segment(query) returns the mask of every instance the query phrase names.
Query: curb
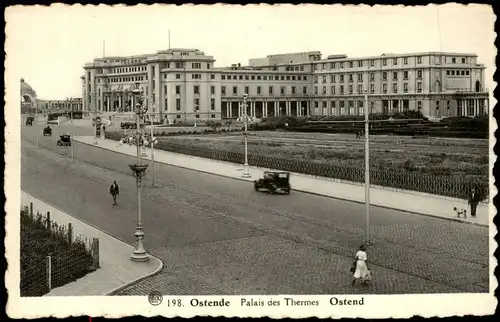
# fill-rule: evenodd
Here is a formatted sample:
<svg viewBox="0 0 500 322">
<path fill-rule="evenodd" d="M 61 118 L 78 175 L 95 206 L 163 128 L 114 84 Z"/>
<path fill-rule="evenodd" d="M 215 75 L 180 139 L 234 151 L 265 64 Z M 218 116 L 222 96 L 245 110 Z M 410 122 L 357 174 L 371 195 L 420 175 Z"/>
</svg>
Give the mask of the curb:
<svg viewBox="0 0 500 322">
<path fill-rule="evenodd" d="M 131 285 L 158 274 L 159 273 L 163 270 L 164 266 L 163 261 L 149 254 L 149 256 L 154 258 L 158 260 L 160 264 L 154 271 L 148 274 L 138 278 L 121 286 L 116 288 L 107 294 L 107 296 L 111 296 L 116 295 L 115 293 L 120 291 L 126 288 Z"/>
<path fill-rule="evenodd" d="M 71 215 L 59 208 L 55 206 L 50 203 L 33 196 L 29 193 L 27 191 L 21 190 L 30 196 L 38 200 L 59 211 L 86 225 L 115 240 L 128 246 L 132 246 L 131 245 L 122 240 L 107 233 L 95 226 L 86 222 L 87 221 L 75 217 Z M 103 295 L 104 296 L 108 296 L 129 286 L 144 279 L 152 276 L 157 274 L 164 268 L 163 261 L 156 257 L 148 253 L 149 256 L 155 259 L 160 263 L 156 269 L 152 272 L 140 277 L 133 280 L 122 285 Z"/>
<path fill-rule="evenodd" d="M 489 224 L 486 224 L 463 220 L 458 218 L 449 217 L 445 217 L 403 209 L 388 206 L 380 205 L 371 205 L 377 207 L 391 210 L 402 211 L 411 214 L 429 217 L 468 224 L 476 226 L 485 227 L 489 227 Z M 209 172 L 204 170 L 193 169 L 191 168 L 178 165 L 174 165 L 167 163 L 154 160 L 156 164 L 157 163 L 179 168 L 185 169 L 202 173 L 214 175 L 218 176 L 242 181 L 247 182 L 253 182 L 253 179 L 247 179 Z M 364 204 L 364 202 L 349 199 L 340 197 L 336 197 L 299 189 L 292 189 L 292 191 L 296 191 L 308 194 L 324 197 L 340 200 L 347 201 L 359 204 Z M 100 148 L 101 149 L 128 156 L 133 157 L 123 152 L 111 150 L 104 147 L 94 145 L 87 143 L 74 139 L 78 143 Z M 170 153 L 174 153 L 176 152 L 165 151 Z M 195 157 L 188 155 L 186 156 Z"/>
</svg>

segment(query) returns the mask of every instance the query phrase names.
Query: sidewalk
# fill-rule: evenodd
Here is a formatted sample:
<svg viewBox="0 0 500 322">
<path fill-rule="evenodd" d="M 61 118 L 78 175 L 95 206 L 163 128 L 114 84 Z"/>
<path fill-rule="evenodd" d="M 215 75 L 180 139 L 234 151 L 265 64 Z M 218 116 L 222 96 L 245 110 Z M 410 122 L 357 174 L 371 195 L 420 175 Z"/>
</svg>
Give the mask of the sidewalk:
<svg viewBox="0 0 500 322">
<path fill-rule="evenodd" d="M 86 224 L 50 205 L 22 191 L 21 192 L 21 205 L 28 205 L 33 201 L 33 209 L 42 213 L 50 212 L 51 219 L 61 225 L 67 225 L 72 222 L 74 235 L 80 235 L 90 239 L 95 238 L 99 238 L 99 246 L 100 268 L 71 283 L 65 285 L 52 290 L 44 296 L 101 296 L 108 295 L 144 278 L 154 275 L 162 270 L 163 264 L 159 259 L 152 257 L 147 263 L 139 263 L 131 261 L 130 257 L 133 247 L 101 231 Z"/>
<path fill-rule="evenodd" d="M 399 190 L 371 185 L 370 194 L 370 205 L 406 211 L 407 212 L 474 224 L 482 226 L 488 226 L 494 215 L 494 206 L 482 203 L 477 207 L 477 218 L 456 218 L 456 214 L 453 210 L 453 207 L 469 209 L 466 200 L 422 193 L 413 191 Z M 242 178 L 243 165 L 197 157 L 155 149 L 155 162 L 162 163 L 194 170 L 242 180 L 251 181 L 261 178 L 264 170 L 274 170 L 254 167 L 250 167 L 251 178 Z M 355 183 L 297 173 L 291 173 L 290 180 L 292 190 L 363 203 L 365 202 L 365 189 L 363 183 Z M 136 157 L 136 147 L 127 145 L 118 146 L 118 142 L 107 139 L 98 139 L 98 147 Z M 73 139 L 78 142 L 92 145 L 94 138 L 89 136 L 80 136 Z M 151 157 L 151 151 L 147 148 L 148 161 Z"/>
</svg>

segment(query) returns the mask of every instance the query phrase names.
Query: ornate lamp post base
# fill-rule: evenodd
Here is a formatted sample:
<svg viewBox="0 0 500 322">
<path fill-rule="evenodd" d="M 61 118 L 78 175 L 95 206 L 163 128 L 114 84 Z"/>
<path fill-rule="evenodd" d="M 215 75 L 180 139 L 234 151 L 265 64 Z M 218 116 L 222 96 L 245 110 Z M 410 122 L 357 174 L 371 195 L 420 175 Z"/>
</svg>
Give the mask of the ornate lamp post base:
<svg viewBox="0 0 500 322">
<path fill-rule="evenodd" d="M 133 252 L 131 256 L 131 260 L 138 262 L 144 262 L 149 260 L 150 259 L 148 254 L 147 254 L 145 249 L 143 243 L 144 234 L 142 230 L 142 227 L 137 227 L 137 230 L 134 235 L 136 236 L 136 247 Z"/>
<path fill-rule="evenodd" d="M 249 165 L 244 165 L 244 171 L 242 175 L 243 178 L 251 178 L 251 176 L 249 172 Z"/>
<path fill-rule="evenodd" d="M 246 122 L 245 124 L 245 132 L 243 133 L 244 137 L 245 154 L 245 158 L 244 169 L 242 176 L 244 178 L 251 178 L 251 176 L 249 172 L 248 155 L 248 147 L 247 143 L 248 133 L 246 126 Z"/>
</svg>

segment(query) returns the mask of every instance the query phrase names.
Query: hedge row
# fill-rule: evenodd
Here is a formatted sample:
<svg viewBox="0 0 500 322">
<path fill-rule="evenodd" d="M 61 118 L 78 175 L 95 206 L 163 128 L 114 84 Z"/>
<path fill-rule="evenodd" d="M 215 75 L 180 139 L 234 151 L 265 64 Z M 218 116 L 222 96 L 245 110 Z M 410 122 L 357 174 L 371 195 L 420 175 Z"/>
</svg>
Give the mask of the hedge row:
<svg viewBox="0 0 500 322">
<path fill-rule="evenodd" d="M 389 187 L 422 192 L 466 199 L 472 186 L 474 186 L 486 196 L 488 196 L 488 182 L 475 181 L 467 180 L 463 178 L 425 175 L 417 172 L 407 172 L 391 170 L 382 170 L 370 169 L 371 176 L 370 180 L 372 184 Z M 286 171 L 339 179 L 354 182 L 364 182 L 364 169 L 355 168 L 329 164 L 286 159 L 282 158 L 250 154 L 248 157 L 249 164 L 257 167 L 268 168 Z M 244 162 L 244 153 L 195 147 L 167 142 L 160 142 L 155 146 L 159 149 L 167 151 L 240 164 Z M 112 135 L 108 135 L 108 138 L 116 140 L 122 139 L 116 132 Z"/>
<path fill-rule="evenodd" d="M 211 134 L 229 133 L 236 132 L 240 132 L 244 130 L 242 129 L 235 129 L 237 128 L 227 129 L 224 128 L 216 130 L 210 129 L 206 129 L 195 131 L 178 131 L 174 132 L 162 131 L 156 130 L 154 136 L 158 137 L 165 136 L 169 136 L 188 135 L 199 135 L 204 134 L 202 135 Z M 148 132 L 147 129 L 146 132 Z"/>
<path fill-rule="evenodd" d="M 90 246 L 84 240 L 75 237 L 70 245 L 68 231 L 65 226 L 60 226 L 53 222 L 47 223 L 47 218 L 38 213 L 31 216 L 27 207 L 23 207 L 20 212 L 21 224 L 20 253 L 20 292 L 21 296 L 40 296 L 48 293 L 46 258 L 49 254 L 52 258 L 52 288 L 63 286 L 89 273 L 93 262 Z"/>
<path fill-rule="evenodd" d="M 389 135 L 412 136 L 418 136 L 425 135 L 423 136 L 442 137 L 467 138 L 484 139 L 488 138 L 489 132 L 466 129 L 461 130 L 459 129 L 455 129 L 418 127 L 414 128 L 402 127 L 387 127 L 383 128 L 374 128 L 370 129 L 370 135 Z M 353 134 L 363 130 L 363 127 L 352 127 L 348 128 L 342 127 L 301 127 L 299 128 L 292 128 L 288 131 L 312 133 L 348 133 Z"/>
</svg>

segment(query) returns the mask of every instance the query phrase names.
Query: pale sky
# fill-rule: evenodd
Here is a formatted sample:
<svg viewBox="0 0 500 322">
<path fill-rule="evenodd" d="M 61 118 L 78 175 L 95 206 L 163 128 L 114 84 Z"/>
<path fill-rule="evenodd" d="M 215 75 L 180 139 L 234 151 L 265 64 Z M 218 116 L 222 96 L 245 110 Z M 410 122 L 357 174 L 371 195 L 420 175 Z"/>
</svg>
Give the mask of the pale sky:
<svg viewBox="0 0 500 322">
<path fill-rule="evenodd" d="M 494 25 L 495 17 L 491 7 L 484 5 L 463 5 L 451 4 L 421 7 L 383 6 L 304 5 L 296 6 L 286 5 L 272 6 L 268 5 L 236 6 L 224 5 L 202 6 L 170 6 L 162 5 L 133 7 L 115 6 L 68 6 L 56 4 L 50 7 L 30 6 L 9 7 L 6 11 L 6 32 L 7 72 L 11 75 L 17 75 L 17 83 L 21 77 L 34 88 L 39 99 L 64 99 L 68 97 L 81 97 L 81 79 L 83 64 L 103 55 L 103 41 L 106 42 L 106 56 L 124 56 L 151 53 L 168 48 L 168 30 L 171 29 L 171 48 L 198 48 L 216 59 L 216 67 L 240 62 L 245 66 L 250 58 L 257 58 L 272 54 L 318 50 L 323 54 L 323 58 L 331 54 L 346 54 L 351 57 L 379 55 L 383 53 L 401 53 L 435 51 L 477 53 L 479 62 L 486 65 L 486 85 L 491 93 L 494 88 L 493 75 L 495 68 Z"/>
</svg>

